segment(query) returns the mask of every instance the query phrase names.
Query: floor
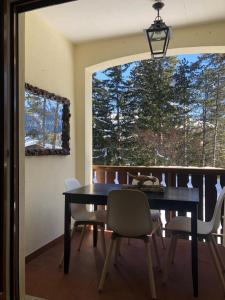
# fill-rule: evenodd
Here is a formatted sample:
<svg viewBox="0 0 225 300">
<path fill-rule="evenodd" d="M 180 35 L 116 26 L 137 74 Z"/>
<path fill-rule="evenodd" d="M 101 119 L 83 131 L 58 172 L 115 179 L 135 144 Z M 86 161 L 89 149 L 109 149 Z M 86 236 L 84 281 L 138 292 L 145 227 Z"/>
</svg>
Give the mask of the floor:
<svg viewBox="0 0 225 300">
<path fill-rule="evenodd" d="M 110 268 L 110 272 L 105 284 L 104 290 L 100 295 L 97 291 L 97 288 L 103 264 L 103 257 L 101 253 L 101 242 L 96 250 L 92 246 L 92 235 L 90 231 L 86 236 L 80 252 L 76 251 L 76 247 L 79 236 L 78 232 L 73 239 L 70 267 L 70 271 L 68 275 L 64 275 L 63 270 L 58 267 L 59 262 L 62 254 L 63 243 L 61 242 L 38 257 L 34 259 L 26 265 L 26 293 L 32 295 L 50 300 L 134 300 L 151 299 L 151 295 L 149 290 L 144 246 L 142 241 L 132 240 L 129 246 L 126 238 L 122 241 L 121 254 L 117 267 L 111 264 Z M 190 241 L 181 240 L 178 244 L 176 255 L 175 264 L 171 268 L 168 281 L 166 286 L 162 286 L 162 273 L 158 271 L 156 267 L 154 268 L 157 293 L 157 299 L 162 300 L 178 300 L 197 299 L 192 296 L 192 286 L 190 262 Z M 199 300 L 211 300 L 224 299 L 222 289 L 208 250 L 204 243 L 199 243 Z M 158 240 L 162 265 L 164 260 L 166 251 L 162 249 L 160 240 Z M 107 233 L 107 243 L 109 243 L 109 233 Z M 225 249 L 221 247 L 221 251 L 225 252 Z M 165 241 L 168 245 L 169 240 Z"/>
<path fill-rule="evenodd" d="M 25 298 L 25 300 L 47 300 L 42 298 L 41 298 L 28 295 L 26 295 Z"/>
</svg>

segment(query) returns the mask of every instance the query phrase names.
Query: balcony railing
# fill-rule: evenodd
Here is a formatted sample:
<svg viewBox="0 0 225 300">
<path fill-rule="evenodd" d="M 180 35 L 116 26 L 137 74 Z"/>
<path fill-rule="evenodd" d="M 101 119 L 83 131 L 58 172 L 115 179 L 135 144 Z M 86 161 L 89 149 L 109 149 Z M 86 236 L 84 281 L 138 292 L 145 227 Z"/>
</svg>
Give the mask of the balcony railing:
<svg viewBox="0 0 225 300">
<path fill-rule="evenodd" d="M 151 175 L 158 178 L 163 186 L 184 187 L 192 188 L 194 187 L 199 188 L 200 201 L 198 211 L 198 218 L 205 221 L 211 220 L 214 210 L 217 198 L 220 192 L 225 185 L 225 169 L 219 168 L 177 167 L 152 167 L 130 166 L 117 166 L 95 165 L 93 167 L 93 182 L 98 183 L 130 184 L 131 180 L 128 173 L 134 174 Z M 222 211 L 220 228 L 218 232 L 220 235 L 223 231 L 223 211 Z M 176 212 L 165 213 L 165 220 L 168 221 Z M 219 238 L 218 242 L 220 242 Z"/>
</svg>

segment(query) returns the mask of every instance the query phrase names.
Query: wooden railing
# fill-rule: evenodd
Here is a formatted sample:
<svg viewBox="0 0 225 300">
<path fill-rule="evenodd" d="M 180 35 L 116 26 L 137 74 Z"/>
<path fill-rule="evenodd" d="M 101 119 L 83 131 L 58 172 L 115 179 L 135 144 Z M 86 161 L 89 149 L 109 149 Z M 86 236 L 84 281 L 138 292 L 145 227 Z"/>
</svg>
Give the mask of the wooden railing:
<svg viewBox="0 0 225 300">
<path fill-rule="evenodd" d="M 199 188 L 200 200 L 198 211 L 198 217 L 202 220 L 208 221 L 212 218 L 217 198 L 221 190 L 225 185 L 225 169 L 219 168 L 210 168 L 176 167 L 153 167 L 131 166 L 117 166 L 95 165 L 93 167 L 93 182 L 104 183 L 127 184 L 131 183 L 128 173 L 135 174 L 152 175 L 158 178 L 163 186 L 183 187 L 187 187 L 191 188 L 195 187 Z M 221 225 L 220 232 L 222 232 L 223 222 L 221 216 Z M 170 218 L 171 214 L 167 214 L 166 219 Z"/>
</svg>

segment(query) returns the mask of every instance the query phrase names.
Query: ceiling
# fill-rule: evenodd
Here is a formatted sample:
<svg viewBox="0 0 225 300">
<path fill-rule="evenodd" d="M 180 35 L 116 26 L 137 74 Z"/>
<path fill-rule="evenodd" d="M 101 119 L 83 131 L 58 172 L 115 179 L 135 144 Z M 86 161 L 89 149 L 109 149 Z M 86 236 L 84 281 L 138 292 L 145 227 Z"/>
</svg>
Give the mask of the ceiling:
<svg viewBox="0 0 225 300">
<path fill-rule="evenodd" d="M 144 28 L 148 28 L 156 16 L 156 11 L 151 7 L 155 0 L 79 0 L 73 2 L 49 7 L 37 10 L 37 13 L 46 20 L 49 24 L 57 29 L 64 35 L 75 43 L 80 43 L 95 40 L 138 33 L 142 32 Z M 166 24 L 174 27 L 191 25 L 195 24 L 206 23 L 225 19 L 225 0 L 164 0 L 165 6 L 161 11 L 161 15 Z"/>
</svg>

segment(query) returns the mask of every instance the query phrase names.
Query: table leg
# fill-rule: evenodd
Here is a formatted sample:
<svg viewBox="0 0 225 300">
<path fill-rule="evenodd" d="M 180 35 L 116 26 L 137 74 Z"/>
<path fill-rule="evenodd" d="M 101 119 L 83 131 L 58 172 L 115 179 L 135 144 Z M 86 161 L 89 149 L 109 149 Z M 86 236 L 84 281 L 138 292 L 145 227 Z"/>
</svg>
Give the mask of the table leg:
<svg viewBox="0 0 225 300">
<path fill-rule="evenodd" d="M 98 234 L 98 230 L 97 225 L 94 225 L 93 232 L 93 247 L 97 247 Z"/>
<path fill-rule="evenodd" d="M 93 247 L 97 247 L 98 234 L 98 230 L 97 225 L 94 225 L 93 228 Z M 94 205 L 94 209 L 96 212 L 97 208 L 97 205 Z"/>
<path fill-rule="evenodd" d="M 191 242 L 192 256 L 192 271 L 193 289 L 193 293 L 195 297 L 198 297 L 198 248 L 197 229 L 197 206 L 195 206 L 192 211 L 191 226 L 192 244 Z"/>
<path fill-rule="evenodd" d="M 69 270 L 70 252 L 71 244 L 71 236 L 70 232 L 71 228 L 71 212 L 70 203 L 66 198 L 65 201 L 65 210 L 64 229 L 64 273 L 67 274 L 68 274 Z"/>
</svg>

